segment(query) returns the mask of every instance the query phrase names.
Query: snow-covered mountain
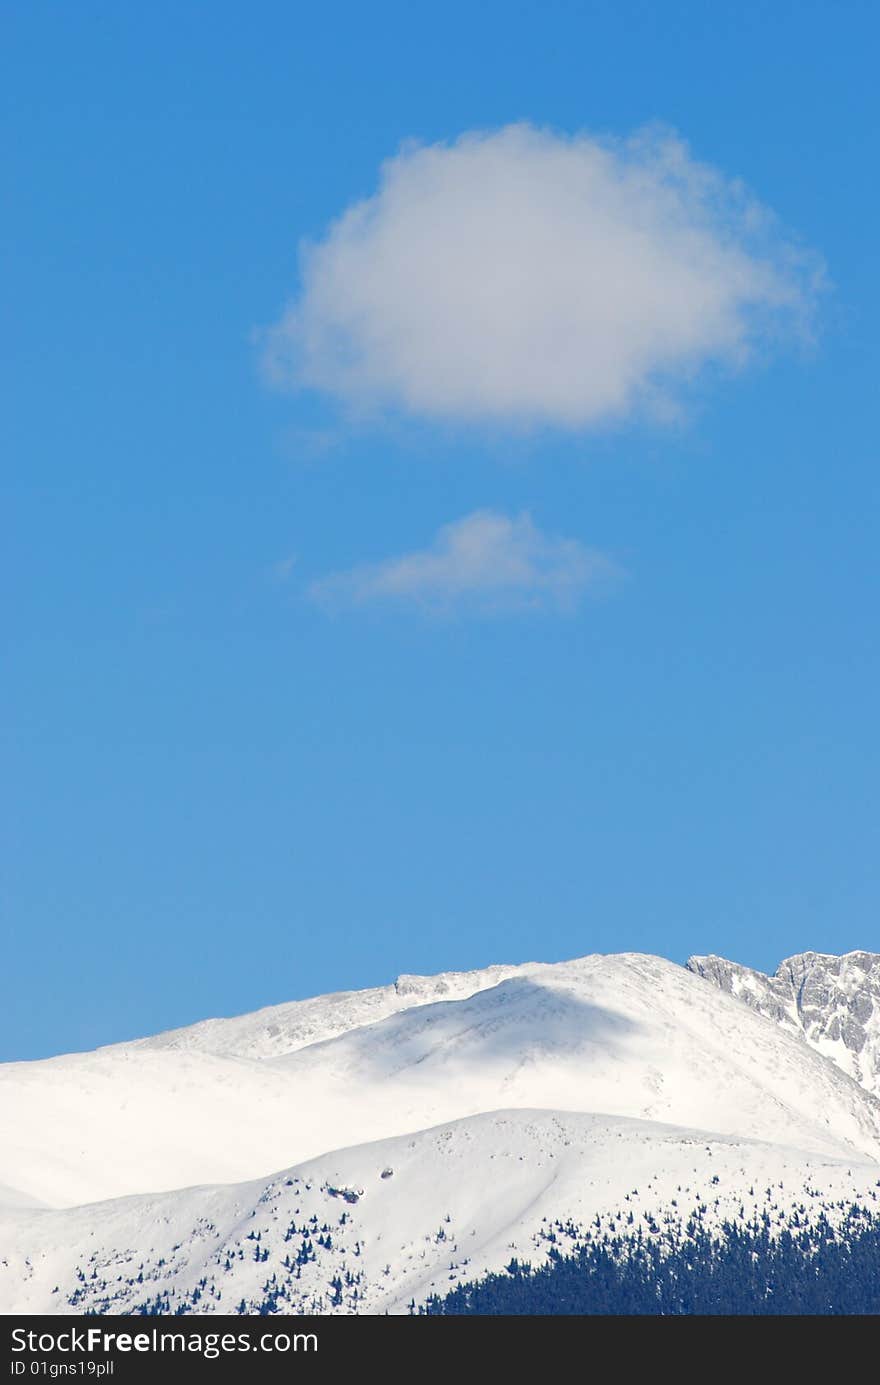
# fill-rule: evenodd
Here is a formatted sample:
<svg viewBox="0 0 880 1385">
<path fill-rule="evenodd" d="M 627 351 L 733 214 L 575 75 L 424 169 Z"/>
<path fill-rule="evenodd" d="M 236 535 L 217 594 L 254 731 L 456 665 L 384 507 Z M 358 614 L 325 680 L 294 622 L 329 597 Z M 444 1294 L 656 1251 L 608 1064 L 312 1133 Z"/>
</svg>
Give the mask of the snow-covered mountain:
<svg viewBox="0 0 880 1385">
<path fill-rule="evenodd" d="M 793 1032 L 801 1033 L 810 1045 L 828 1057 L 874 1095 L 880 1096 L 880 954 L 857 951 L 838 956 L 805 952 L 782 961 L 773 977 L 715 956 L 691 957 L 687 968 Z"/>
<path fill-rule="evenodd" d="M 635 955 L 595 956 L 557 965 L 533 964 L 461 978 L 450 987 L 461 998 L 437 1000 L 434 983 L 407 986 L 408 1007 L 362 1023 L 377 1007 L 358 996 L 329 999 L 324 1021 L 317 1001 L 308 1022 L 318 1034 L 332 1022 L 336 1036 L 302 1045 L 302 1020 L 291 1023 L 291 1051 L 260 1058 L 265 1030 L 237 1020 L 190 1032 L 190 1042 L 173 1047 L 140 1043 L 0 1068 L 0 1098 L 9 1129 L 0 1152 L 0 1182 L 52 1207 L 204 1182 L 244 1181 L 339 1148 L 402 1134 L 492 1110 L 540 1108 L 627 1116 L 794 1145 L 804 1149 L 880 1157 L 880 1106 L 854 1080 L 793 1035 L 671 961 Z M 389 988 L 384 1005 L 397 1005 L 397 993 Z"/>
<path fill-rule="evenodd" d="M 831 1213 L 855 1201 L 876 1208 L 880 1168 L 875 1161 L 844 1159 L 649 1122 L 564 1112 L 519 1110 L 492 1112 L 405 1136 L 333 1152 L 262 1180 L 126 1198 L 57 1211 L 6 1213 L 2 1221 L 0 1305 L 5 1313 L 125 1312 L 406 1312 L 408 1304 L 503 1267 L 512 1257 L 539 1263 L 553 1246 L 564 1248 L 575 1226 L 649 1232 L 702 1214 L 714 1220 L 797 1210 L 805 1218 L 816 1208 Z"/>
<path fill-rule="evenodd" d="M 778 1011 L 753 1001 L 752 974 L 715 959 L 693 959 L 689 970 L 657 957 L 626 953 L 425 978 L 405 977 L 392 986 L 301 1001 L 84 1054 L 0 1066 L 0 1100 L 6 1132 L 0 1154 L 0 1310 L 68 1312 L 90 1307 L 124 1312 L 156 1302 L 162 1311 L 272 1307 L 348 1311 L 400 1311 L 409 1299 L 519 1258 L 542 1255 L 549 1223 L 627 1217 L 634 1208 L 677 1216 L 699 1203 L 718 1214 L 770 1196 L 782 1206 L 798 1199 L 875 1198 L 880 1169 L 880 1105 L 846 1055 L 821 1050 L 770 986 Z"/>
</svg>

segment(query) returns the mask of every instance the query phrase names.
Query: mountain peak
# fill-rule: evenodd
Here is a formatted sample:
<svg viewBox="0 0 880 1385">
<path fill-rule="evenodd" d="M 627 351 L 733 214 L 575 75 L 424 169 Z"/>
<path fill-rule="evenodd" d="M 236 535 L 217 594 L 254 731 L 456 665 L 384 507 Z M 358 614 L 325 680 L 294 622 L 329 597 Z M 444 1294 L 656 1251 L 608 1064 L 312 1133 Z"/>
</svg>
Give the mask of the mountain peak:
<svg viewBox="0 0 880 1385">
<path fill-rule="evenodd" d="M 829 1058 L 873 1095 L 880 1097 L 880 954 L 858 950 L 837 956 L 808 951 L 784 959 L 772 976 L 713 955 L 690 957 L 686 968 L 791 1031 L 799 1032 L 813 1048 Z"/>
</svg>

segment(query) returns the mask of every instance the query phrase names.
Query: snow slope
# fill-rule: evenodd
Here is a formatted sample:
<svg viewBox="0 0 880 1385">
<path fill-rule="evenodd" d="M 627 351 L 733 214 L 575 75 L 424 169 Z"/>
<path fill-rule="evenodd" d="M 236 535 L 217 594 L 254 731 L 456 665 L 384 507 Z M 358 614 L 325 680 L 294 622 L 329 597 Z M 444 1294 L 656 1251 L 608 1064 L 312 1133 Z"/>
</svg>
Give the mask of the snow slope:
<svg viewBox="0 0 880 1385">
<path fill-rule="evenodd" d="M 512 1257 L 537 1263 L 567 1240 L 566 1224 L 653 1233 L 666 1219 L 685 1221 L 701 1205 L 709 1222 L 767 1210 L 773 1218 L 796 1205 L 807 1215 L 840 1202 L 878 1203 L 878 1165 L 646 1122 L 559 1112 L 515 1110 L 484 1114 L 411 1135 L 337 1151 L 268 1179 L 228 1187 L 202 1187 L 51 1212 L 8 1212 L 3 1219 L 3 1253 L 0 1259 L 0 1308 L 15 1313 L 130 1312 L 157 1304 L 164 1313 L 258 1311 L 272 1306 L 283 1312 L 406 1312 L 408 1303 L 506 1265 Z"/>
<path fill-rule="evenodd" d="M 54 1207 L 201 1182 L 237 1182 L 338 1149 L 502 1108 L 540 1108 L 650 1119 L 846 1156 L 880 1157 L 880 1104 L 807 1044 L 679 966 L 658 958 L 632 954 L 589 957 L 565 964 L 519 966 L 500 981 L 492 970 L 484 987 L 459 999 L 425 1001 L 276 1058 L 255 1059 L 185 1047 L 132 1045 L 0 1068 L 0 1101 L 9 1131 L 0 1150 L 0 1182 Z M 359 1018 L 365 1010 L 355 1001 L 348 1013 Z M 320 1012 L 309 1021 L 320 1031 Z"/>
</svg>

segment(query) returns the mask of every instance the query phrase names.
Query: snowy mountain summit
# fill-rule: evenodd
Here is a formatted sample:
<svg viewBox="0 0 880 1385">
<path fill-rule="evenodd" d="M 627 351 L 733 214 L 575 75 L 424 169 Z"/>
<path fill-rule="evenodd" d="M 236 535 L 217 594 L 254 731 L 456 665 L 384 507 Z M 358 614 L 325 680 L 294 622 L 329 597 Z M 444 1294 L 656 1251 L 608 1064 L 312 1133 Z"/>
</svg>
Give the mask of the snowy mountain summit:
<svg viewBox="0 0 880 1385">
<path fill-rule="evenodd" d="M 657 1220 L 762 1215 L 876 1199 L 880 1176 L 880 1102 L 877 1098 L 880 958 L 863 952 L 833 959 L 809 953 L 785 962 L 773 978 L 715 957 L 693 958 L 687 968 L 645 954 L 594 955 L 559 964 L 527 963 L 431 977 L 402 977 L 389 986 L 293 1002 L 86 1053 L 0 1066 L 0 1093 L 8 1132 L 0 1151 L 0 1312 L 393 1311 L 519 1258 L 540 1261 L 554 1241 L 553 1226 L 654 1228 Z"/>
</svg>

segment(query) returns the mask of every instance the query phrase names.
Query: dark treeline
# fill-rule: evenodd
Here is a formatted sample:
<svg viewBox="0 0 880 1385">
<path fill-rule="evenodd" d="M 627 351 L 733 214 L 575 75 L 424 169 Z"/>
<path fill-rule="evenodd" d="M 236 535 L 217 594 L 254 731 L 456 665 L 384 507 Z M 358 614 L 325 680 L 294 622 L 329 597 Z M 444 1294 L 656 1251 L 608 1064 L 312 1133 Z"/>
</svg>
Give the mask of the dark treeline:
<svg viewBox="0 0 880 1385">
<path fill-rule="evenodd" d="M 676 1230 L 658 1230 L 656 1235 L 585 1237 L 568 1253 L 551 1248 L 548 1261 L 539 1268 L 512 1261 L 505 1272 L 453 1289 L 444 1297 L 432 1297 L 420 1312 L 433 1315 L 505 1315 L 880 1314 L 880 1214 L 853 1205 L 832 1223 L 823 1211 L 807 1226 L 796 1212 L 774 1227 L 768 1217 L 747 1222 L 726 1222 L 712 1231 L 694 1221 Z"/>
</svg>

